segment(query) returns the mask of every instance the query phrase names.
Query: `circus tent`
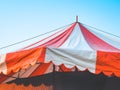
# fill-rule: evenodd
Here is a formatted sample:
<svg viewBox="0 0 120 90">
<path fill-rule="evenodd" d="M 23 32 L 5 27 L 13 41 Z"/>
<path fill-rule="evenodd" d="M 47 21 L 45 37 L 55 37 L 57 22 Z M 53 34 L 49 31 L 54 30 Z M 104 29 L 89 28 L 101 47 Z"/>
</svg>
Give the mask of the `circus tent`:
<svg viewBox="0 0 120 90">
<path fill-rule="evenodd" d="M 76 76 L 77 77 L 81 76 L 81 78 L 86 74 L 90 76 L 91 77 L 97 77 L 98 80 L 102 75 L 102 80 L 103 80 L 107 77 L 114 79 L 113 77 L 117 78 L 117 81 L 119 81 L 120 73 L 120 39 L 114 36 L 108 34 L 101 31 L 98 31 L 91 28 L 86 27 L 85 25 L 77 21 L 68 26 L 44 38 L 39 41 L 25 47 L 17 51 L 12 52 L 0 55 L 0 74 L 1 72 L 0 78 L 0 82 L 3 88 L 13 86 L 17 88 L 24 87 L 24 85 L 18 86 L 14 83 L 8 85 L 5 83 L 10 83 L 14 81 L 15 83 L 16 79 L 29 79 L 40 76 L 44 78 L 45 82 L 46 79 L 53 84 L 54 83 L 48 80 L 52 80 L 49 78 L 47 78 L 47 75 L 49 76 L 56 74 L 53 72 L 57 72 L 57 74 L 61 72 L 67 73 L 68 78 L 70 74 L 71 76 L 73 71 Z M 53 89 L 50 84 L 50 88 L 44 90 L 51 90 Z M 31 84 L 28 88 L 32 88 Z M 104 90 L 102 89 L 94 89 L 97 90 Z M 43 79 L 38 78 L 40 79 L 38 80 L 43 80 Z M 76 89 L 70 89 L 73 90 L 78 90 Z M 81 89 L 84 90 L 89 90 L 87 89 Z M 39 88 L 44 87 L 44 85 Z M 8 90 L 13 90 L 9 88 Z M 95 90 L 93 89 L 88 89 L 91 90 Z M 81 73 L 85 73 L 84 75 Z M 58 78 L 60 77 L 59 75 Z M 86 79 L 89 80 L 91 79 Z M 55 89 L 58 90 L 60 89 Z"/>
</svg>

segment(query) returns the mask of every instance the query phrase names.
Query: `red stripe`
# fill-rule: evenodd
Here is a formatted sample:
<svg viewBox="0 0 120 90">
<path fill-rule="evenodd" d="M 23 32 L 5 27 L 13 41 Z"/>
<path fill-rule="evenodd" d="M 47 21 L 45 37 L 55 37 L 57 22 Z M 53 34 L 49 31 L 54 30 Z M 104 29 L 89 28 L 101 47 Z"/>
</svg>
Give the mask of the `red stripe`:
<svg viewBox="0 0 120 90">
<path fill-rule="evenodd" d="M 4 82 L 6 80 L 10 78 L 11 77 L 7 77 L 10 76 L 14 75 L 14 73 L 11 73 L 7 75 L 7 76 L 2 74 L 0 74 L 0 84 Z"/>
<path fill-rule="evenodd" d="M 33 71 L 31 75 L 30 76 L 30 77 L 42 75 L 47 73 L 46 72 L 51 64 L 53 63 L 50 62 L 48 63 L 41 63 L 37 69 Z"/>
<path fill-rule="evenodd" d="M 35 47 L 45 46 L 49 46 L 58 47 L 64 43 L 69 36 L 73 29 L 76 24 L 75 22 L 74 24 L 72 24 L 70 28 L 66 30 L 58 36 L 54 37 L 52 40 L 48 40 L 50 41 L 43 43 L 45 44 L 39 45 L 40 42 L 41 42 L 51 37 L 60 32 L 61 31 L 56 32 L 55 34 L 51 35 L 50 36 L 43 39 L 35 43 L 25 47 L 20 50 L 23 50 L 29 48 L 36 45 L 37 43 L 38 45 L 38 46 Z"/>
<path fill-rule="evenodd" d="M 76 24 L 75 22 L 71 27 L 64 32 L 54 38 L 43 44 L 37 47 L 44 46 L 58 47 L 61 46 L 67 39 L 69 37 L 73 30 Z"/>
<path fill-rule="evenodd" d="M 71 72 L 72 71 L 74 67 L 70 68 L 68 68 L 63 64 L 58 67 L 60 67 L 59 72 Z"/>
<path fill-rule="evenodd" d="M 97 51 L 97 55 L 96 68 L 96 74 L 100 74 L 98 73 L 102 72 L 107 75 L 109 76 L 110 75 L 114 73 L 115 75 L 120 77 L 120 53 L 110 52 L 105 52 Z"/>
<path fill-rule="evenodd" d="M 55 33 L 39 41 L 32 44 L 21 49 L 19 50 L 23 50 L 31 47 L 36 45 L 37 43 L 39 46 L 39 43 L 51 37 L 52 37 L 57 34 L 61 32 L 59 31 Z"/>
<path fill-rule="evenodd" d="M 17 52 L 9 53 L 6 55 L 6 60 L 7 72 L 10 73 L 11 71 L 16 72 L 20 69 L 24 69 L 27 68 L 30 64 L 34 64 L 38 59 L 40 62 L 44 62 L 46 48 L 44 47 L 40 47 L 42 48 L 36 48 L 28 50 L 21 51 Z"/>
<path fill-rule="evenodd" d="M 95 50 L 106 51 L 119 51 L 120 53 L 120 50 L 114 47 L 106 42 L 102 40 L 92 33 L 82 25 L 80 23 L 79 25 L 84 36 L 87 42 L 90 46 L 91 48 Z"/>
</svg>

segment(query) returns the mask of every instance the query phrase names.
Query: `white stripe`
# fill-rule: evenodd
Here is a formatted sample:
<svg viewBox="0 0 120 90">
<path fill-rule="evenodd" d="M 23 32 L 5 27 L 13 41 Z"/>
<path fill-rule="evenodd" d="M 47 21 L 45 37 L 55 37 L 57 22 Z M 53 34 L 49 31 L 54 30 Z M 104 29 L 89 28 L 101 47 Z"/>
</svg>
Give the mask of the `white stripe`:
<svg viewBox="0 0 120 90">
<path fill-rule="evenodd" d="M 78 24 L 75 25 L 77 26 L 75 26 L 73 31 L 69 37 L 62 46 L 58 47 L 61 48 L 69 49 L 80 50 L 92 50 L 93 52 L 93 49 L 89 46 L 84 37 Z"/>
<path fill-rule="evenodd" d="M 7 68 L 5 60 L 6 58 L 6 54 L 1 54 L 0 57 L 0 73 L 3 72 L 1 73 L 7 74 Z"/>
<path fill-rule="evenodd" d="M 46 62 L 52 61 L 54 64 L 59 65 L 64 64 L 66 67 L 71 68 L 75 66 L 77 66 L 78 69 L 83 70 L 88 69 L 90 72 L 95 73 L 96 61 L 96 51 L 79 50 L 73 50 L 61 49 L 51 48 L 47 48 L 45 59 L 45 63 Z"/>
<path fill-rule="evenodd" d="M 96 30 L 95 30 L 92 28 L 88 27 L 89 31 L 95 35 L 99 38 L 111 45 L 115 47 L 120 49 L 120 38 L 117 37 L 103 32 Z"/>
</svg>

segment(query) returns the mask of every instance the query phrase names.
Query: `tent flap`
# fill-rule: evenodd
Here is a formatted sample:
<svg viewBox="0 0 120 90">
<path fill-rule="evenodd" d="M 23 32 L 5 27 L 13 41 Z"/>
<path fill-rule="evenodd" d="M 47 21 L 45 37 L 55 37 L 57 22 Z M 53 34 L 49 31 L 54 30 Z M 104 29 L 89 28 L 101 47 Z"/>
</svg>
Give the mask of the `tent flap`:
<svg viewBox="0 0 120 90">
<path fill-rule="evenodd" d="M 96 73 L 98 73 L 102 72 L 106 75 L 109 76 L 113 74 L 120 77 L 120 53 L 114 52 L 104 52 L 98 51 L 97 54 L 96 69 Z"/>
<path fill-rule="evenodd" d="M 5 61 L 0 64 L 1 65 L 5 64 L 6 66 L 6 68 L 2 69 L 4 68 L 0 68 L 0 71 L 5 74 L 9 74 L 11 71 L 16 72 L 17 72 L 21 69 L 25 69 L 30 65 L 34 65 L 38 60 L 42 62 L 43 62 L 45 54 L 45 49 L 47 48 L 44 47 L 40 47 L 42 48 L 35 48 L 28 50 L 20 51 L 6 54 L 6 58 L 5 56 L 4 60 Z M 0 61 L 3 60 L 3 58 L 0 58 L 1 60 Z"/>
</svg>

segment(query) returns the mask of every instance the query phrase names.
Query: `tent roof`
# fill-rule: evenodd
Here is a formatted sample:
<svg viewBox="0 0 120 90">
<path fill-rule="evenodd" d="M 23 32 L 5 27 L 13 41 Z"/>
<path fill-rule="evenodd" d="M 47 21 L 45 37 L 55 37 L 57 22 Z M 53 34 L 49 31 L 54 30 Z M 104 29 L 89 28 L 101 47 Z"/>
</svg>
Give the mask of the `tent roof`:
<svg viewBox="0 0 120 90">
<path fill-rule="evenodd" d="M 51 35 L 41 40 L 23 48 L 21 50 L 0 55 L 0 72 L 7 75 L 19 76 L 18 75 L 13 73 L 21 71 L 21 77 L 27 77 L 40 75 L 52 72 L 53 70 L 53 66 L 55 66 L 55 70 L 58 71 L 73 71 L 77 68 L 79 72 L 80 71 L 88 70 L 93 73 L 96 74 L 103 72 L 104 74 L 109 76 L 113 74 L 119 77 L 120 77 L 120 70 L 119 64 L 120 52 L 120 48 L 119 44 L 120 42 L 119 38 L 118 40 L 111 36 L 102 32 L 93 30 L 86 27 L 82 24 L 78 22 L 74 22 L 74 23 L 59 31 L 58 31 Z"/>
</svg>

